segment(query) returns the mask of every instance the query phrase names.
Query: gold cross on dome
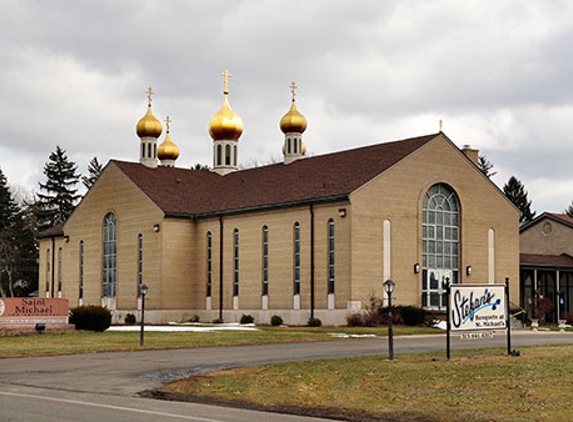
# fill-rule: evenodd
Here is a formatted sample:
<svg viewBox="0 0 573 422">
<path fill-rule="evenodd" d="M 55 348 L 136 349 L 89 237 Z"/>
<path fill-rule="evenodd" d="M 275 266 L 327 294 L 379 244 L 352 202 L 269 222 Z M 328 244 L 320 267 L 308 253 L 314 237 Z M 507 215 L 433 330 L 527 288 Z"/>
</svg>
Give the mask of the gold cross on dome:
<svg viewBox="0 0 573 422">
<path fill-rule="evenodd" d="M 228 94 L 229 92 L 229 78 L 232 77 L 232 76 L 227 69 L 220 74 L 224 77 L 224 94 Z"/>
<path fill-rule="evenodd" d="M 439 132 L 442 133 L 443 129 L 443 121 L 441 118 L 439 121 Z"/>
<path fill-rule="evenodd" d="M 292 94 L 292 101 L 295 101 L 296 91 L 299 87 L 296 85 L 294 81 L 288 86 L 290 86 Z"/>
<path fill-rule="evenodd" d="M 146 91 L 148 99 L 148 106 L 151 106 L 153 92 L 151 86 L 146 90 Z"/>
<path fill-rule="evenodd" d="M 170 124 L 172 120 L 171 120 L 169 116 L 166 116 L 165 120 L 166 128 L 166 132 L 169 133 L 170 131 Z"/>
</svg>

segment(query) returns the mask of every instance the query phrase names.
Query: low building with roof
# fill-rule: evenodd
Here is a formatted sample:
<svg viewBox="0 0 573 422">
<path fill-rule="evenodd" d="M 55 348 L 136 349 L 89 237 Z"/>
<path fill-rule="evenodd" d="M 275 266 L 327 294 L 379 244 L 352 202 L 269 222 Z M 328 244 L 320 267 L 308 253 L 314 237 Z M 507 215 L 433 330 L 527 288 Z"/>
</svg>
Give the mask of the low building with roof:
<svg viewBox="0 0 573 422">
<path fill-rule="evenodd" d="M 268 323 L 272 315 L 280 315 L 287 324 L 306 324 L 310 316 L 330 325 L 345 324 L 347 315 L 365 310 L 371 297 L 383 297 L 382 283 L 387 279 L 396 281 L 395 303 L 420 306 L 433 310 L 445 310 L 443 283 L 501 283 L 510 279 L 512 301 L 519 301 L 519 212 L 477 166 L 478 152 L 466 146 L 461 150 L 442 132 L 307 158 L 302 136 L 308 121 L 296 108 L 293 82 L 291 107 L 278 124 L 284 136 L 283 146 L 284 162 L 242 170 L 237 165 L 243 122 L 229 106 L 228 80 L 226 75 L 223 106 L 212 118 L 209 132 L 213 141 L 213 168 L 209 170 L 184 169 L 174 166 L 180 152 L 170 136 L 157 148 L 162 127 L 151 111 L 151 89 L 147 113 L 135 127 L 140 140 L 140 162 L 109 161 L 98 180 L 59 231 L 45 232 L 40 241 L 40 283 L 42 295 L 68 298 L 71 305 L 102 304 L 113 310 L 115 321 L 122 322 L 125 315 L 140 310 L 139 285 L 147 284 L 146 317 L 152 322 L 185 321 L 196 315 L 203 320 L 238 321 L 243 314 L 251 314 L 257 323 Z"/>
<path fill-rule="evenodd" d="M 520 228 L 520 262 L 521 306 L 527 311 L 529 316 L 554 322 L 573 312 L 573 218 L 565 214 L 545 212 Z"/>
</svg>

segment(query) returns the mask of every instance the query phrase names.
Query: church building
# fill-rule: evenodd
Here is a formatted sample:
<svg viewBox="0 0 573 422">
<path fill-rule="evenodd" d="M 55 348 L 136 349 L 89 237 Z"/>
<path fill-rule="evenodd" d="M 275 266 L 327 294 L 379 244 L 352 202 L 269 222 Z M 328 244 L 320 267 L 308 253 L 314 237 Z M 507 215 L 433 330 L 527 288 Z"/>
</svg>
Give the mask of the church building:
<svg viewBox="0 0 573 422">
<path fill-rule="evenodd" d="M 149 289 L 145 299 L 146 322 L 189 321 L 195 314 L 205 323 L 218 319 L 235 323 L 244 314 L 252 315 L 257 323 L 269 323 L 272 315 L 280 315 L 286 324 L 305 325 L 310 317 L 318 318 L 326 325 L 344 325 L 349 314 L 364 310 L 370 297 L 383 297 L 382 282 L 391 278 L 396 284 L 393 303 L 418 306 L 433 310 L 445 310 L 443 283 L 503 283 L 509 277 L 512 302 L 519 302 L 519 212 L 477 166 L 478 152 L 467 146 L 460 149 L 442 132 L 309 157 L 303 139 L 308 120 L 297 110 L 294 82 L 290 108 L 280 121 L 284 162 L 239 170 L 238 161 L 243 122 L 229 105 L 228 75 L 225 71 L 223 106 L 210 121 L 209 132 L 212 139 L 213 163 L 211 170 L 187 169 L 175 166 L 180 151 L 171 137 L 168 117 L 162 142 L 163 125 L 153 114 L 150 88 L 147 112 L 135 126 L 139 141 L 139 162 L 110 160 L 101 175 L 65 223 L 43 233 L 40 242 L 40 294 L 49 297 L 66 297 L 72 306 L 92 304 L 104 305 L 113 311 L 114 322 L 122 322 L 127 313 L 140 314 L 139 285 L 146 284 Z"/>
</svg>

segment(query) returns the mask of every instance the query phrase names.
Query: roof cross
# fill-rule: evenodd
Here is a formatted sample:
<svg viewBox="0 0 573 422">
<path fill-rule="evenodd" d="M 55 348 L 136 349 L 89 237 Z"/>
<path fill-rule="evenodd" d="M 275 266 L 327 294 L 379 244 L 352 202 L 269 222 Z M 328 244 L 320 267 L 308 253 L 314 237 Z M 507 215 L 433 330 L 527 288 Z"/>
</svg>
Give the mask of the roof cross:
<svg viewBox="0 0 573 422">
<path fill-rule="evenodd" d="M 151 107 L 152 97 L 152 95 L 155 93 L 152 91 L 152 87 L 150 85 L 146 91 L 148 99 L 148 106 Z"/>
<path fill-rule="evenodd" d="M 224 77 L 224 94 L 227 95 L 229 94 L 229 78 L 232 77 L 232 76 L 227 69 L 220 74 Z"/>
<path fill-rule="evenodd" d="M 296 85 L 294 81 L 288 86 L 290 86 L 292 94 L 292 99 L 293 103 L 295 101 L 296 91 L 299 87 Z"/>
<path fill-rule="evenodd" d="M 439 132 L 442 133 L 443 131 L 443 121 L 441 118 L 439 121 Z"/>
<path fill-rule="evenodd" d="M 169 133 L 170 131 L 170 124 L 172 121 L 169 116 L 166 116 L 165 120 L 166 128 L 166 133 Z"/>
</svg>

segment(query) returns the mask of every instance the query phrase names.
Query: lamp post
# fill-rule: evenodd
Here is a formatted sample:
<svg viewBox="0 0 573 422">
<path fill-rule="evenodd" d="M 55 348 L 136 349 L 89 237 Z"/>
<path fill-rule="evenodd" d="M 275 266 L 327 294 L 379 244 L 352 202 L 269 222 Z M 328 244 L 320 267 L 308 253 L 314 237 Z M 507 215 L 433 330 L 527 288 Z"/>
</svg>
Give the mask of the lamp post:
<svg viewBox="0 0 573 422">
<path fill-rule="evenodd" d="M 141 284 L 139 287 L 139 293 L 141 297 L 141 313 L 140 340 L 140 346 L 144 346 L 144 321 L 145 301 L 145 297 L 148 292 L 149 288 L 146 284 Z"/>
<path fill-rule="evenodd" d="M 389 319 L 388 326 L 388 338 L 389 356 L 389 360 L 393 360 L 394 358 L 393 336 L 392 313 L 392 294 L 394 290 L 396 283 L 388 278 L 383 284 L 384 290 L 388 296 L 388 315 Z"/>
</svg>

